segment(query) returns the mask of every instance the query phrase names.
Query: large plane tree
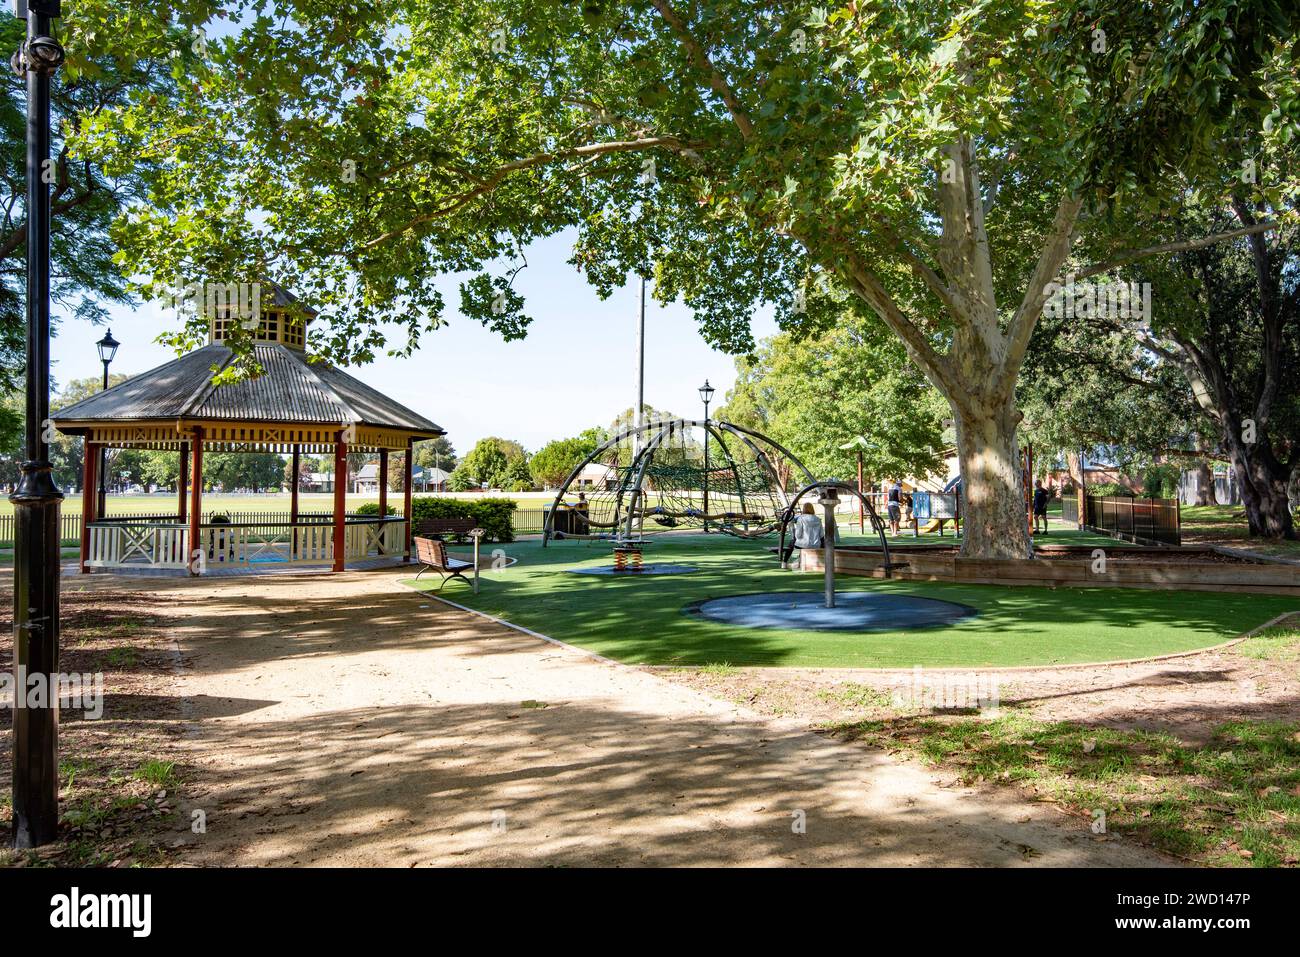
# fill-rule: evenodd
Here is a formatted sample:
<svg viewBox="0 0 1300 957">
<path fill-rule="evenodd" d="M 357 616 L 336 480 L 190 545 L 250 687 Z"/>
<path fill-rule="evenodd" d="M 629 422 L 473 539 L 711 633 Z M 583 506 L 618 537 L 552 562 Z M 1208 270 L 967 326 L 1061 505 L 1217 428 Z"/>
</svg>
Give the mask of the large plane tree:
<svg viewBox="0 0 1300 957">
<path fill-rule="evenodd" d="M 125 270 L 151 278 L 155 296 L 177 283 L 275 278 L 320 308 L 313 349 L 340 361 L 366 361 L 383 349 L 411 351 L 445 314 L 438 277 L 465 272 L 459 309 L 511 338 L 526 333 L 528 307 L 512 286 L 531 240 L 568 229 L 577 235 L 572 262 L 599 291 L 609 294 L 631 272 L 653 272 L 657 296 L 681 299 L 696 312 L 706 341 L 737 353 L 753 347 L 749 321 L 759 303 L 772 302 L 786 331 L 815 331 L 833 323 L 850 295 L 872 308 L 952 407 L 965 485 L 966 555 L 1029 555 L 1017 461 L 1015 385 L 1048 285 L 1065 265 L 1076 226 L 1125 204 L 1153 207 L 1174 182 L 1242 159 L 1222 130 L 1260 123 L 1274 109 L 1261 76 L 1295 31 L 1295 8 L 1268 0 L 1176 0 L 1166 3 L 900 0 L 831 3 L 730 0 L 382 0 L 356 5 L 288 0 L 227 6 L 238 27 L 214 31 L 175 53 L 181 95 L 167 101 L 146 97 L 91 124 L 81 149 L 120 169 L 147 159 L 167 167 L 153 179 L 155 208 L 141 205 L 116 231 Z M 193 319 L 176 344 L 196 338 L 203 323 Z M 1116 250 L 1117 263 L 1160 250 Z"/>
</svg>

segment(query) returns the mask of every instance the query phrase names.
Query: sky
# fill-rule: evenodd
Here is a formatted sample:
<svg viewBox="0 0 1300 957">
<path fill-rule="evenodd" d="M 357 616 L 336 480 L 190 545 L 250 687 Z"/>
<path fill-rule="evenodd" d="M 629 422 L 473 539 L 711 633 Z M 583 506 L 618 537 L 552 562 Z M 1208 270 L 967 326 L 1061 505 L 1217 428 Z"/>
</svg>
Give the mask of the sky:
<svg viewBox="0 0 1300 957">
<path fill-rule="evenodd" d="M 367 366 L 348 367 L 349 373 L 441 425 L 459 454 L 466 454 L 480 438 L 494 436 L 518 440 L 532 453 L 552 439 L 572 436 L 591 426 L 606 426 L 636 401 L 636 339 L 640 281 L 635 279 L 604 302 L 567 261 L 574 235 L 566 232 L 535 243 L 526 249 L 527 266 L 514 282 L 534 320 L 525 339 L 506 343 L 495 333 L 459 314 L 458 277 L 448 275 L 439 285 L 447 305 L 448 325 L 423 337 L 420 351 L 410 358 L 381 357 Z M 707 378 L 716 389 L 714 410 L 735 381 L 734 359 L 707 346 L 690 311 L 679 302 L 663 307 L 647 295 L 645 399 L 652 407 L 695 418 L 703 411 L 697 390 Z M 161 332 L 175 326 L 175 317 L 159 303 L 144 303 L 136 307 L 110 307 L 108 325 L 121 345 L 110 369 L 114 373 L 139 374 L 170 360 L 176 353 L 152 341 Z M 52 374 L 57 384 L 103 373 L 94 344 L 106 328 L 58 314 L 57 334 L 51 344 Z M 758 338 L 777 332 L 770 309 L 755 316 L 754 331 Z"/>
</svg>

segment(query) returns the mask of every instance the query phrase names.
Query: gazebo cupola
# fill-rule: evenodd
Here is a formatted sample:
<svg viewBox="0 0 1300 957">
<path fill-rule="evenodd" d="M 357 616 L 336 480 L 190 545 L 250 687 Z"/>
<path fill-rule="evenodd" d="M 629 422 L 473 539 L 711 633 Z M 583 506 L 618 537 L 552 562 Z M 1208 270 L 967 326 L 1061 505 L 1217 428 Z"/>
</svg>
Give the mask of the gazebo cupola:
<svg viewBox="0 0 1300 957">
<path fill-rule="evenodd" d="M 256 303 L 243 303 L 250 310 L 255 312 L 250 321 L 241 319 L 237 314 L 242 309 L 228 305 L 210 309 L 209 328 L 209 343 L 223 342 L 237 334 L 235 326 L 245 322 L 256 323 L 255 328 L 244 331 L 256 342 L 277 343 L 300 352 L 305 351 L 308 325 L 317 315 L 316 311 L 302 304 L 297 298 L 276 284 L 264 282 L 260 284 Z"/>
<path fill-rule="evenodd" d="M 209 344 L 55 413 L 53 425 L 63 432 L 86 438 L 84 487 L 94 487 L 97 452 L 102 447 L 174 450 L 181 456 L 177 518 L 155 522 L 142 532 L 141 522 L 96 515 L 94 496 L 83 496 L 82 568 L 122 566 L 143 557 L 150 565 L 194 569 L 195 556 L 239 562 L 328 562 L 337 572 L 344 569 L 345 558 L 393 554 L 397 531 L 404 533 L 404 555 L 410 557 L 411 444 L 445 434 L 437 424 L 327 362 L 309 359 L 305 351 L 307 327 L 316 314 L 278 286 L 264 282 L 254 308 L 211 310 Z M 405 509 L 401 518 L 386 518 L 387 482 L 381 482 L 378 523 L 345 516 L 346 478 L 336 482 L 331 526 L 299 521 L 297 481 L 291 483 L 291 512 L 282 530 L 266 532 L 274 523 L 258 525 L 255 532 L 202 520 L 203 451 L 272 451 L 292 456 L 292 474 L 297 477 L 300 454 L 333 453 L 336 476 L 346 476 L 348 451 L 378 452 L 381 475 L 386 475 L 390 451 L 406 451 Z M 254 357 L 263 372 L 258 376 L 216 386 L 214 376 L 232 363 L 234 354 L 225 341 L 235 335 L 234 322 L 243 324 L 242 335 L 252 335 Z"/>
</svg>

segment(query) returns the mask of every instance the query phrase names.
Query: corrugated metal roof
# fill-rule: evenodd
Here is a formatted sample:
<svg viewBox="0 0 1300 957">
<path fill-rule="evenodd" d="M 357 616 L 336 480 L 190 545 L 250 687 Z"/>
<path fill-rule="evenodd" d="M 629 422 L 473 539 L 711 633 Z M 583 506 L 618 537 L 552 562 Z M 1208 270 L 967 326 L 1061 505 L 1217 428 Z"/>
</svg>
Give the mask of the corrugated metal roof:
<svg viewBox="0 0 1300 957">
<path fill-rule="evenodd" d="M 181 418 L 220 421 L 263 421 L 290 424 L 359 424 L 441 434 L 445 431 L 431 421 L 327 363 L 307 361 L 305 354 L 273 342 L 253 347 L 265 374 L 256 378 L 214 388 L 211 378 L 233 358 L 230 348 L 215 342 L 54 413 L 52 418 L 56 427 L 62 422 L 104 422 Z"/>
</svg>

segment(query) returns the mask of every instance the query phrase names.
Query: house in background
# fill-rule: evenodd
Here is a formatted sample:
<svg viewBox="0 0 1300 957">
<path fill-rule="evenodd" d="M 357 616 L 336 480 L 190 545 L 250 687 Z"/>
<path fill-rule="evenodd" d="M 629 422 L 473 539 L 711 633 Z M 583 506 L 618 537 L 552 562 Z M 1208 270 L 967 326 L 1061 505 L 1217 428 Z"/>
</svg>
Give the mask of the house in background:
<svg viewBox="0 0 1300 957">
<path fill-rule="evenodd" d="M 448 492 L 448 483 L 450 476 L 446 471 L 435 467 L 423 467 L 418 465 L 413 467 L 413 488 L 426 492 Z"/>
<path fill-rule="evenodd" d="M 333 474 L 324 472 L 309 472 L 300 489 L 307 492 L 332 492 L 334 488 Z"/>
<path fill-rule="evenodd" d="M 379 473 L 379 463 L 371 462 L 364 465 L 357 473 L 353 483 L 353 491 L 359 494 L 378 494 L 381 477 Z"/>
<path fill-rule="evenodd" d="M 615 471 L 607 465 L 593 462 L 584 466 L 572 484 L 576 488 L 596 488 L 608 490 L 613 488 L 617 477 Z"/>
</svg>

